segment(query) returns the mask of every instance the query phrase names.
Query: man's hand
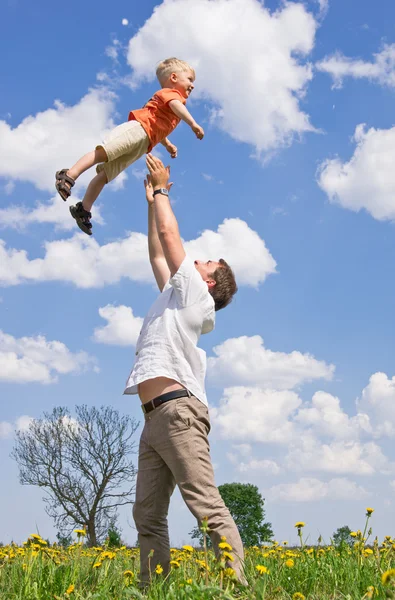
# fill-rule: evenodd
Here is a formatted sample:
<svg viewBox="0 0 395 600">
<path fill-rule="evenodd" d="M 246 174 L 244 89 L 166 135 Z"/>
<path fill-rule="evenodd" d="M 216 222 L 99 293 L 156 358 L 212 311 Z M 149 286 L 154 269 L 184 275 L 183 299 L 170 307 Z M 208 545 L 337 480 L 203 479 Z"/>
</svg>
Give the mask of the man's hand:
<svg viewBox="0 0 395 600">
<path fill-rule="evenodd" d="M 145 189 L 146 195 L 146 199 L 148 203 L 149 204 L 153 204 L 154 200 L 153 191 L 153 186 L 151 181 L 151 177 L 148 173 L 144 182 Z M 169 182 L 166 187 L 170 193 L 171 186 L 172 187 L 173 186 L 173 182 Z M 170 167 L 167 167 L 167 168 L 170 174 Z"/>
<path fill-rule="evenodd" d="M 150 175 L 151 184 L 153 188 L 168 188 L 169 183 L 168 183 L 170 175 L 170 167 L 164 167 L 163 162 L 158 158 L 149 153 L 146 159 L 146 164 L 149 171 Z"/>
<path fill-rule="evenodd" d="M 204 132 L 203 128 L 196 123 L 194 123 L 191 127 L 197 138 L 201 140 L 204 136 Z"/>
</svg>

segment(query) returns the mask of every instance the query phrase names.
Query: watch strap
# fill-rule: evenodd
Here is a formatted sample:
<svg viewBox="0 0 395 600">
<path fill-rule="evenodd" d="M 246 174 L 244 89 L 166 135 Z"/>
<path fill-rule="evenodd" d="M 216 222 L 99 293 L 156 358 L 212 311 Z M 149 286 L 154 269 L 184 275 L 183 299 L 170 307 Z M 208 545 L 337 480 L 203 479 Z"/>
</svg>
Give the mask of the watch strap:
<svg viewBox="0 0 395 600">
<path fill-rule="evenodd" d="M 169 196 L 169 192 L 168 192 L 167 188 L 162 188 L 158 189 L 153 192 L 153 196 L 157 195 L 158 194 L 162 194 L 166 196 Z"/>
</svg>

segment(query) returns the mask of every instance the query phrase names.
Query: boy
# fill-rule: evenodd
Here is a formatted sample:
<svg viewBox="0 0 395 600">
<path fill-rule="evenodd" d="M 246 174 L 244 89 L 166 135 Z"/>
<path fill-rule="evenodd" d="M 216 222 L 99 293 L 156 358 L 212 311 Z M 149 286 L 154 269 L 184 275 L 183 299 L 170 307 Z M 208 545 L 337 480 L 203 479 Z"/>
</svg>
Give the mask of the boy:
<svg viewBox="0 0 395 600">
<path fill-rule="evenodd" d="M 91 208 L 106 183 L 112 180 L 124 170 L 160 142 L 175 159 L 177 155 L 177 147 L 168 140 L 167 136 L 174 130 L 181 120 L 186 121 L 199 140 L 204 138 L 204 130 L 196 122 L 185 106 L 187 99 L 194 88 L 195 72 L 186 62 L 173 57 L 163 61 L 157 66 L 156 74 L 162 89 L 155 93 L 143 108 L 130 112 L 128 120 L 111 131 L 105 142 L 78 160 L 71 169 L 63 169 L 56 173 L 56 189 L 65 202 L 71 194 L 71 189 L 80 175 L 92 166 L 97 164 L 97 173 L 88 186 L 82 202 L 70 207 L 70 211 L 79 228 L 88 235 L 92 235 Z"/>
</svg>

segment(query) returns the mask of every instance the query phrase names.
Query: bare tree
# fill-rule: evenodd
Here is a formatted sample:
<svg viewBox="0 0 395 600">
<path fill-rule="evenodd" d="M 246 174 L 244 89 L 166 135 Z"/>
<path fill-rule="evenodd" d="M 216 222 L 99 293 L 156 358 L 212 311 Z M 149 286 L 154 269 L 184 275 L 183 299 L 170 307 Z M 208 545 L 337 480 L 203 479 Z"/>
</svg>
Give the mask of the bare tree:
<svg viewBox="0 0 395 600">
<path fill-rule="evenodd" d="M 136 445 L 132 438 L 138 425 L 135 420 L 127 416 L 122 416 L 114 409 L 109 407 L 91 408 L 84 406 L 76 406 L 76 418 L 72 417 L 66 408 L 56 406 L 51 413 L 44 413 L 42 418 L 32 420 L 27 430 L 21 430 L 16 433 L 16 442 L 11 455 L 18 463 L 20 481 L 21 485 L 35 485 L 45 488 L 47 495 L 44 499 L 47 514 L 55 520 L 56 526 L 64 532 L 70 532 L 75 526 L 86 527 L 88 545 L 96 545 L 105 532 L 109 522 L 117 513 L 117 507 L 133 503 L 136 470 L 131 461 L 131 455 L 136 452 Z"/>
</svg>

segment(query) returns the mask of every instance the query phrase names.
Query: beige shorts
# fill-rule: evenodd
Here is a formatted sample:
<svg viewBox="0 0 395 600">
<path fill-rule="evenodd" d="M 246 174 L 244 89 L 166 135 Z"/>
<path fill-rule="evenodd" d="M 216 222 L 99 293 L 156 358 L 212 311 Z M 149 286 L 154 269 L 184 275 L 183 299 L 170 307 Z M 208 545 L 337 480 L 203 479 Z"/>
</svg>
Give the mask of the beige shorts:
<svg viewBox="0 0 395 600">
<path fill-rule="evenodd" d="M 149 145 L 149 139 L 142 125 L 137 121 L 132 120 L 122 124 L 113 129 L 105 139 L 104 143 L 97 146 L 97 148 L 103 148 L 107 154 L 108 162 L 97 165 L 96 169 L 97 173 L 104 171 L 107 177 L 108 183 L 114 179 L 130 165 L 136 161 L 147 152 Z"/>
</svg>

